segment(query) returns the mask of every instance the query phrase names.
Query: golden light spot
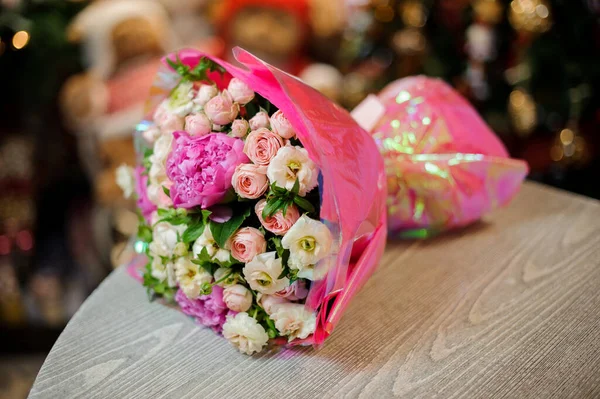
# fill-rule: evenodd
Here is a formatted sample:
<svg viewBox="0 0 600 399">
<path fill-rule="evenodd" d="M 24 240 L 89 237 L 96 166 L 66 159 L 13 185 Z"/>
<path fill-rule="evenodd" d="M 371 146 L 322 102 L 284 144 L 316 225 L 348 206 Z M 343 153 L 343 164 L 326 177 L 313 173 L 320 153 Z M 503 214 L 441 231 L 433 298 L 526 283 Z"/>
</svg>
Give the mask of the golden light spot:
<svg viewBox="0 0 600 399">
<path fill-rule="evenodd" d="M 560 140 L 563 144 L 564 145 L 568 145 L 572 143 L 573 143 L 574 138 L 574 134 L 572 130 L 567 128 L 568 129 L 563 129 L 560 134 Z"/>
<path fill-rule="evenodd" d="M 19 31 L 14 34 L 14 35 L 12 39 L 12 44 L 14 48 L 18 50 L 23 48 L 28 44 L 30 37 L 29 33 L 25 31 Z"/>
</svg>

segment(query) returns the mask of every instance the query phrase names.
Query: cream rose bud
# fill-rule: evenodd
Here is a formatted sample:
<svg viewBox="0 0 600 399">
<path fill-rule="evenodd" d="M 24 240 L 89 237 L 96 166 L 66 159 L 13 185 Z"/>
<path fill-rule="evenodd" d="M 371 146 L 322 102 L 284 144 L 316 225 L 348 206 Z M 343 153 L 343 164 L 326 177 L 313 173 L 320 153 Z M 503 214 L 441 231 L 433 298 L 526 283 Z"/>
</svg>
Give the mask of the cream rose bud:
<svg viewBox="0 0 600 399">
<path fill-rule="evenodd" d="M 174 265 L 172 262 L 163 263 L 162 259 L 158 256 L 153 258 L 151 265 L 151 276 L 162 282 L 166 280 L 168 287 L 176 287 L 176 279 Z"/>
<path fill-rule="evenodd" d="M 306 149 L 296 146 L 285 146 L 278 151 L 275 157 L 272 158 L 267 170 L 267 175 L 271 183 L 275 183 L 278 186 L 291 191 L 296 181 L 299 180 L 299 195 L 304 196 L 318 185 L 318 169 L 312 160 L 308 157 L 308 153 Z"/>
<path fill-rule="evenodd" d="M 149 245 L 149 249 L 152 255 L 165 257 L 169 258 L 173 256 L 175 248 L 178 242 L 178 238 L 182 235 L 187 228 L 184 224 L 175 226 L 163 221 L 155 225 L 153 229 L 153 240 Z"/>
<path fill-rule="evenodd" d="M 289 267 L 301 271 L 307 267 L 313 267 L 316 263 L 330 254 L 333 240 L 329 229 L 321 222 L 302 215 L 287 233 L 286 233 L 281 242 L 283 248 L 290 251 Z"/>
<path fill-rule="evenodd" d="M 123 192 L 124 198 L 131 198 L 135 190 L 135 182 L 134 171 L 132 167 L 123 164 L 116 169 L 116 182 Z M 264 176 L 265 181 L 266 183 L 266 174 Z"/>
<path fill-rule="evenodd" d="M 257 302 L 265 311 L 268 315 L 272 314 L 275 310 L 276 306 L 285 303 L 289 302 L 284 298 L 272 295 L 264 295 L 259 293 L 257 296 Z"/>
<path fill-rule="evenodd" d="M 220 262 L 227 262 L 230 258 L 230 253 L 228 250 L 219 248 L 210 230 L 209 225 L 207 225 L 200 236 L 194 243 L 192 247 L 192 252 L 195 258 L 201 253 L 204 248 L 206 248 L 207 252 L 210 257 L 219 261 Z"/>
<path fill-rule="evenodd" d="M 195 98 L 194 98 L 193 102 L 198 105 L 203 106 L 214 97 L 218 94 L 218 88 L 214 85 L 210 85 L 202 84 L 199 88 Z"/>
<path fill-rule="evenodd" d="M 295 339 L 305 339 L 315 331 L 316 325 L 316 315 L 312 312 L 306 309 L 304 305 L 300 304 L 289 303 L 285 304 L 281 304 L 274 307 L 274 312 L 269 316 L 275 322 L 275 326 L 281 334 L 288 337 L 288 342 L 289 342 Z"/>
<path fill-rule="evenodd" d="M 231 128 L 231 136 L 241 138 L 245 137 L 248 133 L 249 128 L 249 124 L 246 120 L 242 119 L 237 119 L 233 121 Z"/>
<path fill-rule="evenodd" d="M 238 312 L 245 312 L 251 307 L 253 299 L 252 293 L 245 286 L 238 284 L 237 284 L 226 287 L 223 292 L 223 300 L 229 309 Z"/>
<path fill-rule="evenodd" d="M 232 185 L 235 191 L 240 197 L 250 199 L 256 199 L 262 196 L 267 190 L 269 186 L 268 180 L 266 174 L 266 167 L 262 167 L 254 164 L 239 164 L 236 168 L 232 178 Z"/>
<path fill-rule="evenodd" d="M 298 209 L 295 205 L 288 206 L 285 217 L 281 209 L 271 216 L 263 219 L 262 214 L 266 204 L 266 200 L 262 199 L 255 206 L 255 212 L 263 227 L 267 230 L 277 235 L 282 236 L 296 223 L 300 216 Z"/>
<path fill-rule="evenodd" d="M 155 123 L 163 133 L 169 135 L 175 131 L 183 129 L 184 124 L 184 120 L 182 116 L 178 115 L 171 110 L 168 105 L 168 99 L 164 100 L 155 112 L 153 118 Z"/>
<path fill-rule="evenodd" d="M 188 132 L 191 136 L 202 136 L 206 135 L 211 132 L 212 124 L 208 118 L 204 113 L 197 113 L 189 115 L 185 118 L 185 123 L 184 130 Z"/>
<path fill-rule="evenodd" d="M 171 92 L 168 99 L 168 109 L 174 114 L 182 118 L 191 112 L 195 105 L 193 100 L 196 95 L 193 82 L 182 80 Z"/>
<path fill-rule="evenodd" d="M 283 289 L 289 285 L 289 279 L 286 277 L 279 279 L 279 277 L 283 271 L 282 262 L 280 258 L 276 258 L 276 252 L 269 252 L 258 255 L 251 261 L 246 264 L 243 270 L 243 274 L 251 289 L 266 294 L 273 294 Z"/>
<path fill-rule="evenodd" d="M 245 227 L 236 231 L 227 242 L 226 248 L 231 251 L 231 255 L 240 262 L 247 263 L 251 261 L 255 256 L 265 252 L 267 248 L 267 244 L 263 234 L 258 229 L 251 227 Z"/>
<path fill-rule="evenodd" d="M 273 132 L 265 128 L 261 128 L 253 131 L 247 136 L 244 146 L 244 152 L 253 163 L 260 166 L 268 166 L 271 161 L 277 154 L 279 150 L 283 147 L 284 143 L 281 137 Z"/>
<path fill-rule="evenodd" d="M 229 315 L 223 326 L 223 336 L 241 352 L 250 355 L 256 352 L 260 352 L 267 343 L 269 338 L 265 330 L 255 319 L 251 317 L 244 311 L 233 316 Z"/>
<path fill-rule="evenodd" d="M 235 102 L 244 105 L 251 101 L 254 98 L 255 94 L 253 90 L 241 80 L 237 78 L 233 78 L 230 82 L 227 89 L 232 96 Z"/>
<path fill-rule="evenodd" d="M 159 128 L 158 127 L 153 125 L 153 126 L 148 127 L 142 134 L 143 138 L 149 143 L 152 144 L 161 136 L 161 132 Z"/>
<path fill-rule="evenodd" d="M 289 139 L 293 138 L 296 134 L 294 129 L 288 120 L 280 110 L 277 110 L 270 118 L 270 124 L 273 131 L 281 136 L 282 138 Z"/>
<path fill-rule="evenodd" d="M 267 130 L 270 126 L 270 121 L 269 117 L 267 113 L 263 111 L 260 111 L 253 117 L 249 120 L 249 123 L 251 130 L 257 130 L 263 128 L 267 128 Z"/>
<path fill-rule="evenodd" d="M 195 299 L 201 295 L 203 287 L 206 284 L 211 283 L 212 279 L 212 275 L 203 268 L 193 263 L 189 257 L 179 257 L 175 263 L 175 275 L 180 288 L 187 297 L 191 299 Z"/>
<path fill-rule="evenodd" d="M 232 122 L 237 116 L 239 112 L 239 104 L 235 103 L 234 102 L 232 97 L 226 89 L 222 93 L 209 100 L 204 107 L 204 112 L 214 124 L 222 125 L 226 125 Z"/>
</svg>

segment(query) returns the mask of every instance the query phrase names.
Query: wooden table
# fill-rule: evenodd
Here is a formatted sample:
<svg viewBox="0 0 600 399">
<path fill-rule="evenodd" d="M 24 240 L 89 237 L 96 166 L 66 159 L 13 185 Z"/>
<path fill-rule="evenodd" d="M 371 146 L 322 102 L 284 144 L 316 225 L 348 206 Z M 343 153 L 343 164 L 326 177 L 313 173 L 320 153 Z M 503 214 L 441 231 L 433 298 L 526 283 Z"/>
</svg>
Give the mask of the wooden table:
<svg viewBox="0 0 600 399">
<path fill-rule="evenodd" d="M 249 358 L 237 352 L 224 340 L 199 327 L 179 312 L 148 301 L 143 288 L 120 269 L 109 276 L 78 311 L 54 346 L 40 372 L 31 393 L 32 398 L 238 398 L 423 397 L 600 397 L 600 202 L 528 183 L 510 207 L 498 211 L 475 226 L 426 241 L 390 242 L 377 272 L 353 301 L 339 326 L 321 350 L 308 348 L 288 349 Z"/>
</svg>

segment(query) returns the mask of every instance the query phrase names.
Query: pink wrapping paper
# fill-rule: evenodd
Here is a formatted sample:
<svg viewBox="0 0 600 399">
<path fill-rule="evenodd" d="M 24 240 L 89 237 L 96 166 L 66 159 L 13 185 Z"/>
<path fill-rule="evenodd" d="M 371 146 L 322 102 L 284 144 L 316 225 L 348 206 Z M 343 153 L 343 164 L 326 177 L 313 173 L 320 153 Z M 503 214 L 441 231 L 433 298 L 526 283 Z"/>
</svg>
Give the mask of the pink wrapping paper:
<svg viewBox="0 0 600 399">
<path fill-rule="evenodd" d="M 358 122 L 369 128 L 384 158 L 388 188 L 388 225 L 390 234 L 423 237 L 436 232 L 466 225 L 479 219 L 486 213 L 509 202 L 518 191 L 528 171 L 527 164 L 523 161 L 511 159 L 500 141 L 479 116 L 476 111 L 462 96 L 441 80 L 419 76 L 402 79 L 389 84 L 377 96 L 379 104 L 367 104 L 355 113 Z"/>
<path fill-rule="evenodd" d="M 217 72 L 209 77 L 223 88 L 233 76 L 241 79 L 256 92 L 266 98 L 284 113 L 295 129 L 298 137 L 321 172 L 321 219 L 337 238 L 336 263 L 331 266 L 325 279 L 312 283 L 306 305 L 313 310 L 318 309 L 316 331 L 308 340 L 291 342 L 294 344 L 321 344 L 332 331 L 350 300 L 362 286 L 373 272 L 383 252 L 387 234 L 385 201 L 386 193 L 386 181 L 382 159 L 375 143 L 367 132 L 361 128 L 346 111 L 294 77 L 265 63 L 242 49 L 236 47 L 234 54 L 237 60 L 245 68 L 240 68 L 195 50 L 182 50 L 177 54 L 183 63 L 192 66 L 196 65 L 201 57 L 208 57 L 227 71 L 222 78 Z M 164 60 L 153 88 L 147 108 L 148 116 L 178 83 L 178 77 Z"/>
</svg>

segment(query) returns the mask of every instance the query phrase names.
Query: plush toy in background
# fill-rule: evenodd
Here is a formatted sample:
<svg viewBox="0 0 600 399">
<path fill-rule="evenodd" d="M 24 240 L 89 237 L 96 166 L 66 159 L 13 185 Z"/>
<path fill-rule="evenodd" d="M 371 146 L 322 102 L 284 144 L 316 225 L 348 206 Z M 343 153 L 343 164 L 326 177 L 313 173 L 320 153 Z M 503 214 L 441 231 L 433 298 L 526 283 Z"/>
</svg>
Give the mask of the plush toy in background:
<svg viewBox="0 0 600 399">
<path fill-rule="evenodd" d="M 121 165 L 135 165 L 135 155 L 131 134 L 137 123 L 143 115 L 143 108 L 160 62 L 160 56 L 177 44 L 171 30 L 168 14 L 159 2 L 151 0 L 104 0 L 93 3 L 76 16 L 68 32 L 69 38 L 82 44 L 88 69 L 82 74 L 74 76 L 65 83 L 61 95 L 61 105 L 66 120 L 77 135 L 80 155 L 93 182 L 97 201 L 100 206 L 98 210 L 102 215 L 94 218 L 98 220 L 113 220 L 108 226 L 98 227 L 101 253 L 110 253 L 115 240 L 105 238 L 111 235 L 104 230 L 117 228 L 120 236 L 127 237 L 132 227 L 113 219 L 122 213 L 117 211 L 134 205 L 124 200 L 115 180 L 116 169 Z"/>
<path fill-rule="evenodd" d="M 342 77 L 338 70 L 328 64 L 314 63 L 308 55 L 308 48 L 313 26 L 323 32 L 329 34 L 336 29 L 329 24 L 325 24 L 322 17 L 323 4 L 331 9 L 331 4 L 320 0 L 225 0 L 220 3 L 216 13 L 216 25 L 218 33 L 224 42 L 222 57 L 228 61 L 235 63 L 231 56 L 233 47 L 239 46 L 251 52 L 268 63 L 299 77 L 308 84 L 335 100 L 339 100 L 339 88 Z M 340 14 L 330 20 L 340 22 Z"/>
</svg>

